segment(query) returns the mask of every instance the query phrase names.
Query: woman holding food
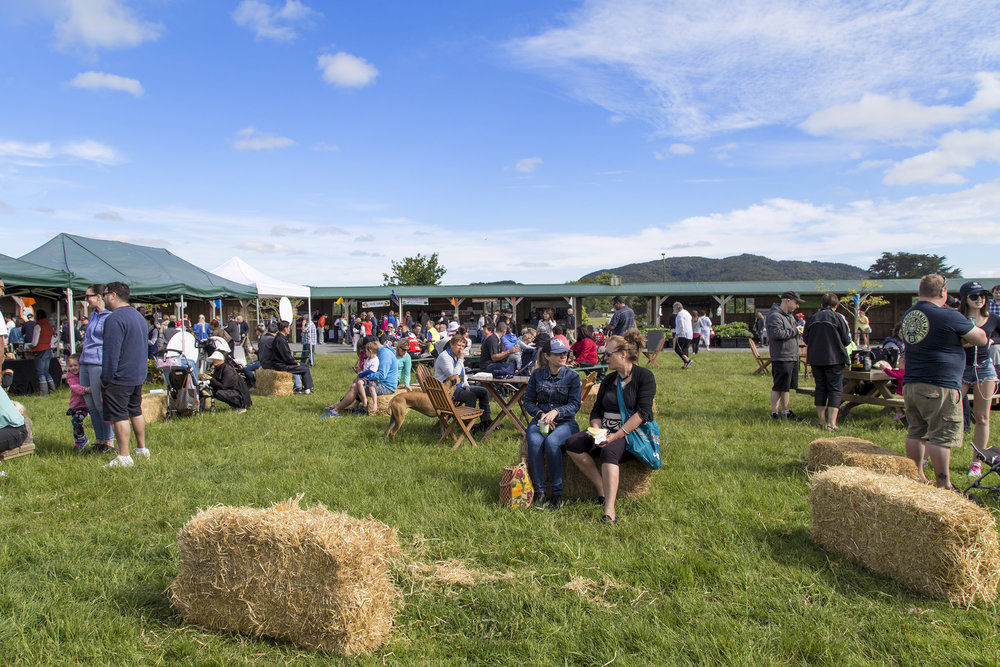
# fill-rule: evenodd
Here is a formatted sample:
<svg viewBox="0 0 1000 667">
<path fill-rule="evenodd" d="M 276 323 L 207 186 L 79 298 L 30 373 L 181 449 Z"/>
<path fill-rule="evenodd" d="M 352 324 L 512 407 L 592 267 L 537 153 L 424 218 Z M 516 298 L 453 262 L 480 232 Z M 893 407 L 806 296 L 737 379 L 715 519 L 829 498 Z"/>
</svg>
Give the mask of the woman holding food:
<svg viewBox="0 0 1000 667">
<path fill-rule="evenodd" d="M 556 509 L 562 508 L 562 444 L 580 430 L 574 417 L 581 405 L 581 385 L 578 373 L 567 366 L 569 349 L 563 341 L 551 337 L 540 350 L 540 365 L 530 376 L 524 397 L 524 407 L 528 414 L 534 417 L 528 426 L 526 434 L 528 468 L 535 491 L 532 507 Z M 546 494 L 546 465 L 550 484 Z"/>
<path fill-rule="evenodd" d="M 639 329 L 628 329 L 622 336 L 613 336 L 607 341 L 605 357 L 610 371 L 600 385 L 590 417 L 591 427 L 570 437 L 564 445 L 564 449 L 583 474 L 595 485 L 599 503 L 603 505 L 602 523 L 618 524 L 615 506 L 618 489 L 620 464 L 635 457 L 626 451 L 626 436 L 646 422 L 653 421 L 653 402 L 656 392 L 656 382 L 652 371 L 637 364 L 639 354 L 645 349 L 646 341 Z M 625 409 L 630 415 L 624 422 L 619 402 L 619 386 Z M 595 461 L 595 457 L 600 460 L 600 468 Z"/>
</svg>

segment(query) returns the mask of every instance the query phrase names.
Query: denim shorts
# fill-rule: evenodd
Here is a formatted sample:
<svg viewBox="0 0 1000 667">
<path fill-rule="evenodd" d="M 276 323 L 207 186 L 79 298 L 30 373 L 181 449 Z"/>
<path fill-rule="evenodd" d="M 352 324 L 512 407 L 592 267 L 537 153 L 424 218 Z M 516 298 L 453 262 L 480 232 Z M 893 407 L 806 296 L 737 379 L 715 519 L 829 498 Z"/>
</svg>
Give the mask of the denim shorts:
<svg viewBox="0 0 1000 667">
<path fill-rule="evenodd" d="M 985 381 L 996 380 L 998 376 L 992 361 L 988 357 L 975 366 L 966 366 L 962 378 L 963 383 L 971 385 L 976 385 Z"/>
</svg>

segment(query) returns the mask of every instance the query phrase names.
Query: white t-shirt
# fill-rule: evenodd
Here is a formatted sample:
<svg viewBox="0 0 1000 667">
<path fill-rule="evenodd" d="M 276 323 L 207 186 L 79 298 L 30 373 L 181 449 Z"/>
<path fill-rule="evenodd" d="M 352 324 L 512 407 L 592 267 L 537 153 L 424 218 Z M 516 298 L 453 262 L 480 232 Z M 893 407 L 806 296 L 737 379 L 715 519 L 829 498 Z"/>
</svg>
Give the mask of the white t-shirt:
<svg viewBox="0 0 1000 667">
<path fill-rule="evenodd" d="M 704 337 L 710 336 L 712 324 L 711 319 L 707 316 L 704 315 L 699 318 L 699 322 L 701 331 L 701 336 Z"/>
<path fill-rule="evenodd" d="M 8 334 L 8 329 L 3 317 L 0 317 L 0 337 L 6 337 Z"/>
<path fill-rule="evenodd" d="M 678 338 L 693 339 L 692 320 L 691 314 L 683 309 L 676 314 L 675 327 L 675 334 Z"/>
</svg>

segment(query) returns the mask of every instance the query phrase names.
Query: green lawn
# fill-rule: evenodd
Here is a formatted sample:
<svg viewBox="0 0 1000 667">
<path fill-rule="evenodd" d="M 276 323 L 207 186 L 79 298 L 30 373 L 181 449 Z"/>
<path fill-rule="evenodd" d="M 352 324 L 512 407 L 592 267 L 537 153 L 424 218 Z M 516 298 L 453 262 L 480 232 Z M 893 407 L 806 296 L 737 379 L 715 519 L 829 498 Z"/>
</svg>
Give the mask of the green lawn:
<svg viewBox="0 0 1000 667">
<path fill-rule="evenodd" d="M 793 409 L 810 419 L 802 423 L 772 423 L 767 412 L 770 378 L 750 375 L 756 365 L 749 354 L 701 353 L 688 372 L 667 352 L 659 359 L 657 406 L 664 464 L 647 499 L 619 502 L 620 526 L 603 526 L 597 505 L 574 501 L 558 512 L 504 510 L 497 503 L 500 468 L 516 461 L 519 440 L 509 425 L 474 448 L 439 445 L 430 419 L 412 412 L 394 444 L 381 441 L 387 417 L 316 418 L 350 378 L 349 355 L 318 356 L 315 395 L 258 399 L 244 416 L 229 410 L 150 426 L 151 457 L 129 470 L 105 470 L 100 459 L 72 455 L 67 393 L 24 400 L 36 423 L 37 455 L 1 464 L 10 476 L 0 482 L 0 664 L 204 664 L 339 663 L 339 659 L 299 649 L 290 644 L 189 628 L 172 612 L 164 593 L 177 570 L 176 532 L 197 510 L 216 504 L 264 506 L 297 495 L 358 517 L 371 516 L 397 528 L 406 559 L 425 564 L 453 560 L 478 575 L 476 585 L 442 583 L 408 567 L 397 574 L 404 596 L 392 642 L 358 664 L 536 664 L 627 665 L 703 663 L 777 664 L 999 664 L 996 608 L 960 609 L 924 598 L 816 548 L 809 539 L 808 479 L 803 469 L 806 445 L 818 435 L 810 398 L 793 395 Z M 873 407 L 861 406 L 840 430 L 901 451 L 904 431 Z M 955 481 L 963 482 L 971 451 L 967 445 L 953 457 Z"/>
</svg>

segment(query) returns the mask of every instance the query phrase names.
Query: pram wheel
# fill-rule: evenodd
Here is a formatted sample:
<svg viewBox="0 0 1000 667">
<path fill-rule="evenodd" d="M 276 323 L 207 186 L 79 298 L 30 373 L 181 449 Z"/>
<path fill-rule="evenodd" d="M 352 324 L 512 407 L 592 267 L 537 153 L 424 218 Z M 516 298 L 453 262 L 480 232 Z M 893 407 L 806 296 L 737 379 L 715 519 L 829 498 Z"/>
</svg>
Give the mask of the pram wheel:
<svg viewBox="0 0 1000 667">
<path fill-rule="evenodd" d="M 982 502 L 976 493 L 969 493 L 967 496 L 970 500 L 977 504 L 977 505 L 982 506 L 983 504 Z"/>
</svg>

